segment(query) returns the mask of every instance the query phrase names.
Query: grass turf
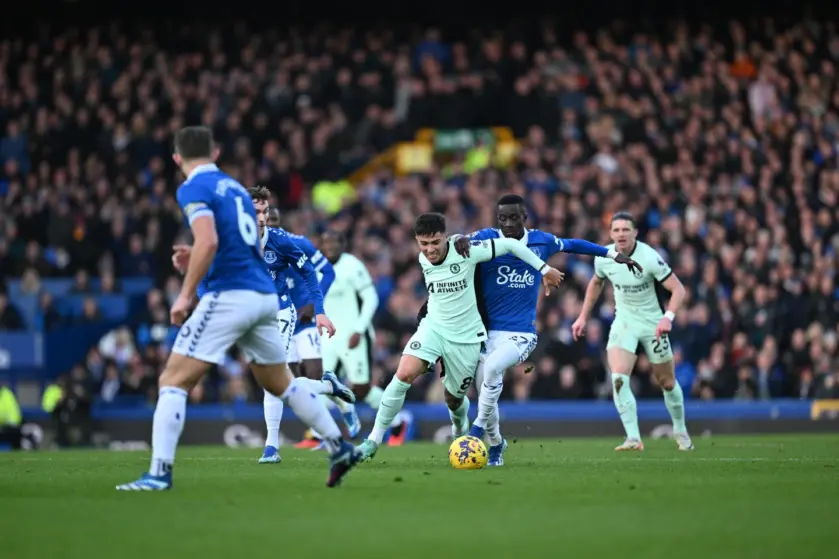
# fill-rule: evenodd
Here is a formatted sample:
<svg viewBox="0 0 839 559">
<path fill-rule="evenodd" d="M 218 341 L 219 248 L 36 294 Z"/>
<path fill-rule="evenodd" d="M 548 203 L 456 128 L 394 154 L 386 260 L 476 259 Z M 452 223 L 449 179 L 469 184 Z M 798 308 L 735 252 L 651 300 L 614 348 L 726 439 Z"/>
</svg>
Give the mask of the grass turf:
<svg viewBox="0 0 839 559">
<path fill-rule="evenodd" d="M 8 558 L 85 557 L 152 558 L 189 557 L 400 558 L 468 555 L 482 558 L 625 557 L 652 558 L 823 558 L 839 555 L 837 514 L 839 510 L 839 436 L 718 437 L 698 440 L 695 453 L 679 453 L 672 441 L 647 441 L 645 453 L 614 453 L 615 439 L 522 440 L 510 445 L 505 468 L 457 472 L 448 465 L 445 446 L 414 443 L 401 448 L 382 448 L 374 461 L 351 472 L 340 489 L 324 488 L 327 466 L 324 454 L 284 449 L 281 465 L 257 465 L 259 451 L 196 446 L 179 450 L 174 490 L 164 493 L 118 493 L 113 486 L 133 479 L 147 467 L 148 453 L 91 451 L 0 454 L 0 547 Z"/>
</svg>

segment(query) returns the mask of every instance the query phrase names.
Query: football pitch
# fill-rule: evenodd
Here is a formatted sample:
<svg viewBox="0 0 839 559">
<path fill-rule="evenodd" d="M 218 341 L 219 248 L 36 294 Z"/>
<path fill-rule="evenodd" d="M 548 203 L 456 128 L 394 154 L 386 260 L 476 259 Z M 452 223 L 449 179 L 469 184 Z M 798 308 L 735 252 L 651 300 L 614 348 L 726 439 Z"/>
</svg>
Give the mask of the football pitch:
<svg viewBox="0 0 839 559">
<path fill-rule="evenodd" d="M 281 465 L 257 465 L 259 449 L 239 450 L 216 447 L 192 447 L 179 450 L 174 490 L 164 493 L 118 493 L 113 486 L 130 481 L 148 467 L 148 453 L 93 451 L 0 454 L 0 542 L 3 556 L 12 559 L 60 557 L 168 558 L 173 557 L 230 558 L 421 558 L 589 558 L 823 558 L 839 555 L 839 435 L 696 438 L 697 451 L 680 454 L 671 440 L 647 441 L 645 453 L 614 453 L 618 439 L 526 439 L 511 443 L 504 468 L 457 472 L 448 465 L 445 445 L 410 444 L 400 448 L 382 448 L 374 461 L 354 470 L 339 489 L 325 489 L 327 461 L 322 453 L 284 449 Z"/>
</svg>

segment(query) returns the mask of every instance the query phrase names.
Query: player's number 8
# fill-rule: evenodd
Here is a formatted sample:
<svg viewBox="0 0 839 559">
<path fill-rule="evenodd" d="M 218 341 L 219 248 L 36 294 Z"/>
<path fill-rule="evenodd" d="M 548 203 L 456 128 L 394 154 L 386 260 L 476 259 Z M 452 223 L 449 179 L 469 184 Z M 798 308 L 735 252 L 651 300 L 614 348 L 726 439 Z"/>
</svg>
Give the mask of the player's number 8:
<svg viewBox="0 0 839 559">
<path fill-rule="evenodd" d="M 255 246 L 258 239 L 258 230 L 256 222 L 254 218 L 246 212 L 243 203 L 242 197 L 236 197 L 235 200 L 237 212 L 237 221 L 240 234 L 245 243 L 250 246 Z"/>
</svg>

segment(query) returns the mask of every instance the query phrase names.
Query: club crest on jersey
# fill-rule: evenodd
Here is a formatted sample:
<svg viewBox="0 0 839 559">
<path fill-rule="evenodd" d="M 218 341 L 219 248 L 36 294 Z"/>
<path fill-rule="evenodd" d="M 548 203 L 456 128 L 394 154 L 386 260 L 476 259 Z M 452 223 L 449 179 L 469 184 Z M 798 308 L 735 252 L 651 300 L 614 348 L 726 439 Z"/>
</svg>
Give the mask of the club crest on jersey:
<svg viewBox="0 0 839 559">
<path fill-rule="evenodd" d="M 639 279 L 643 277 L 643 272 L 642 272 L 636 268 L 633 268 L 632 272 L 634 276 L 634 277 L 639 278 Z"/>
<path fill-rule="evenodd" d="M 456 274 L 460 272 L 461 269 L 459 265 L 457 264 L 452 264 L 450 267 L 450 271 L 452 274 Z"/>
<path fill-rule="evenodd" d="M 541 258 L 541 252 L 538 247 L 529 247 L 531 251 L 536 256 Z"/>
<path fill-rule="evenodd" d="M 277 260 L 277 255 L 274 251 L 268 250 L 264 252 L 264 261 L 268 264 L 272 264 L 276 262 Z"/>
</svg>

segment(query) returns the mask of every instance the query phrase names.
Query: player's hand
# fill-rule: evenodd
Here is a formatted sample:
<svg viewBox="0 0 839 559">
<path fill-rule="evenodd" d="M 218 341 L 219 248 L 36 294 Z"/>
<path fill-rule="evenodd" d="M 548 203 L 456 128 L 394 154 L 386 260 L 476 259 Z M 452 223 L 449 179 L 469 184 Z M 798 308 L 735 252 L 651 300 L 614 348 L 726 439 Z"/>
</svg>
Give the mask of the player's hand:
<svg viewBox="0 0 839 559">
<path fill-rule="evenodd" d="M 619 252 L 615 258 L 615 262 L 617 263 L 626 265 L 628 267 L 629 271 L 634 273 L 636 268 L 639 272 L 643 272 L 643 268 L 636 262 L 627 256 Z"/>
<path fill-rule="evenodd" d="M 181 326 L 184 323 L 192 305 L 192 300 L 181 293 L 175 301 L 170 310 L 170 320 L 173 325 Z"/>
<path fill-rule="evenodd" d="M 670 319 L 666 317 L 662 317 L 657 326 L 655 332 L 656 340 L 670 333 L 672 329 L 672 323 Z"/>
<path fill-rule="evenodd" d="M 189 263 L 191 252 L 191 247 L 187 245 L 175 245 L 173 247 L 172 264 L 175 269 L 182 274 L 186 272 Z"/>
<path fill-rule="evenodd" d="M 455 240 L 454 246 L 455 250 L 461 257 L 468 258 L 470 254 L 471 241 L 469 237 L 463 236 Z"/>
<path fill-rule="evenodd" d="M 302 323 L 306 323 L 311 322 L 315 315 L 314 308 L 313 304 L 308 304 L 300 308 L 298 312 L 298 320 Z"/>
<path fill-rule="evenodd" d="M 315 319 L 316 323 L 316 328 L 319 334 L 324 335 L 324 330 L 328 338 L 330 338 L 334 335 L 336 330 L 333 324 L 325 314 L 318 314 Z"/>
<path fill-rule="evenodd" d="M 584 316 L 579 316 L 572 325 L 571 328 L 572 335 L 574 340 L 577 341 L 582 338 L 585 334 L 587 320 Z"/>
<path fill-rule="evenodd" d="M 555 287 L 559 285 L 564 278 L 564 274 L 555 268 L 550 267 L 542 274 L 542 282 L 545 287 L 545 294 L 546 296 L 550 294 L 551 287 Z"/>
<path fill-rule="evenodd" d="M 360 344 L 361 338 L 361 334 L 359 333 L 353 333 L 350 337 L 348 343 L 348 349 L 352 349 L 356 347 Z"/>
</svg>

